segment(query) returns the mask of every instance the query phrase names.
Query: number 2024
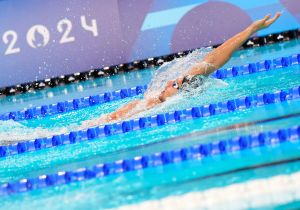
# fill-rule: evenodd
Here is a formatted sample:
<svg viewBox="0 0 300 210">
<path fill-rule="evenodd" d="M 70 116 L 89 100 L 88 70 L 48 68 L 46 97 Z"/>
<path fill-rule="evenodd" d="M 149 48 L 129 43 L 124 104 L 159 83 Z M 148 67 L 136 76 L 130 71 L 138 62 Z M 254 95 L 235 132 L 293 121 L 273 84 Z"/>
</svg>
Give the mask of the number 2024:
<svg viewBox="0 0 300 210">
<path fill-rule="evenodd" d="M 28 31 L 26 37 L 27 42 L 30 47 L 35 48 L 44 47 L 49 43 L 50 39 L 50 33 L 48 29 L 43 25 L 33 25 Z M 16 46 L 17 44 L 18 37 L 17 32 L 13 30 L 9 30 L 4 33 L 2 37 L 2 41 L 7 45 L 7 48 L 3 55 L 9 55 L 18 53 L 22 52 L 20 48 Z M 60 44 L 63 44 L 75 41 L 75 37 L 71 35 L 72 27 L 72 22 L 68 19 L 64 19 L 60 20 L 57 24 L 57 31 L 62 34 L 62 35 L 59 41 Z M 81 21 L 81 25 L 83 29 L 92 33 L 94 37 L 98 37 L 98 32 L 97 23 L 95 19 L 91 19 L 90 25 L 87 24 L 85 15 L 80 17 Z M 35 34 L 38 33 L 43 37 L 43 43 L 40 43 L 36 44 L 35 41 Z"/>
</svg>

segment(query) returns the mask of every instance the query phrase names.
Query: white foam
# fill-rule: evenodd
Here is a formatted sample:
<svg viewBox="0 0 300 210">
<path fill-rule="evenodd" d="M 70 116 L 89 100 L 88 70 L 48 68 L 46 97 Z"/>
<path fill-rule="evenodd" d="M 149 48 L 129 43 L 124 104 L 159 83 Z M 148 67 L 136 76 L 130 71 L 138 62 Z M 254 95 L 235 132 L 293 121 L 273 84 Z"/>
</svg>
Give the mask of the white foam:
<svg viewBox="0 0 300 210">
<path fill-rule="evenodd" d="M 145 98 L 158 96 L 165 87 L 167 82 L 186 74 L 191 68 L 193 66 L 203 59 L 203 57 L 211 51 L 211 48 L 202 48 L 194 51 L 188 55 L 181 58 L 177 58 L 170 62 L 164 63 L 161 67 L 157 69 L 149 86 L 145 94 Z M 65 125 L 65 127 L 55 127 L 47 129 L 40 127 L 28 127 L 12 120 L 6 121 L 0 121 L 0 145 L 6 144 L 38 138 L 51 137 L 51 136 L 89 128 L 96 125 L 100 125 L 100 122 L 95 124 L 96 119 L 92 119 L 94 125 L 90 126 L 82 124 L 81 126 L 77 125 Z M 175 110 L 178 109 L 182 109 L 182 104 L 188 105 L 187 103 L 191 97 L 199 97 L 200 93 L 212 87 L 223 87 L 228 84 L 223 81 L 211 78 L 206 78 L 204 84 L 195 88 L 190 88 L 188 93 L 180 93 L 167 99 L 167 101 L 157 106 L 150 110 L 146 110 L 146 104 L 141 103 L 128 114 L 132 120 L 132 118 L 137 118 Z M 130 119 L 125 116 L 125 118 L 118 120 L 121 121 L 126 119 Z M 140 114 L 131 115 L 132 112 Z M 60 116 L 56 119 L 59 120 Z M 185 103 L 181 102 L 185 101 Z M 114 121 L 113 123 L 118 121 Z"/>
<path fill-rule="evenodd" d="M 181 58 L 177 58 L 169 62 L 166 62 L 161 66 L 157 69 L 151 81 L 145 94 L 145 98 L 150 97 L 157 97 L 164 89 L 168 81 L 170 81 L 178 78 L 181 76 L 185 75 L 193 66 L 201 61 L 211 50 L 211 48 L 202 48 L 197 50 L 196 50 L 186 56 L 185 56 Z"/>
<path fill-rule="evenodd" d="M 200 192 L 193 192 L 182 195 L 171 196 L 158 200 L 152 200 L 133 205 L 122 206 L 116 209 L 123 210 L 142 210 L 153 210 L 174 209 L 178 210 L 199 209 L 243 209 L 267 207 L 267 206 L 284 204 L 290 202 L 300 199 L 299 186 L 300 188 L 300 172 L 289 175 L 280 175 L 265 179 L 254 180 L 238 184 L 234 184 L 224 187 L 215 188 Z"/>
<path fill-rule="evenodd" d="M 25 126 L 18 122 L 11 120 L 7 120 L 9 121 L 0 121 L 0 145 L 5 145 L 14 143 L 22 141 L 35 139 L 37 138 L 52 137 L 50 136 L 66 133 L 70 131 L 71 130 L 78 130 L 78 128 L 74 125 L 70 125 L 66 127 L 59 128 L 47 129 L 39 127 L 33 128 Z"/>
</svg>

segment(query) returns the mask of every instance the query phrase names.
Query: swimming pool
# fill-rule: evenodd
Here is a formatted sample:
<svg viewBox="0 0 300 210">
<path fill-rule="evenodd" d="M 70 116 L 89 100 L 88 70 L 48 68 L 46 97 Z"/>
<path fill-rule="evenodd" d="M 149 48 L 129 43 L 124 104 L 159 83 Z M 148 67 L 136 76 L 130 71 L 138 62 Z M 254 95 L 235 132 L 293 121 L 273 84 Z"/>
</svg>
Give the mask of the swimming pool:
<svg viewBox="0 0 300 210">
<path fill-rule="evenodd" d="M 46 207 L 53 209 L 60 209 L 66 206 L 77 209 L 96 208 L 147 208 L 152 209 L 161 208 L 168 209 L 179 201 L 187 208 L 219 208 L 226 203 L 226 208 L 256 208 L 281 206 L 294 207 L 299 205 L 299 193 L 297 192 L 299 167 L 300 102 L 299 98 L 300 66 L 298 62 L 299 40 L 292 41 L 239 51 L 224 68 L 246 65 L 248 71 L 250 63 L 254 63 L 267 60 L 282 63 L 282 57 L 294 55 L 295 63 L 249 74 L 225 77 L 222 73 L 216 76 L 228 84 L 219 86 L 214 79 L 208 83 L 209 89 L 191 98 L 177 98 L 158 108 L 146 112 L 136 117 L 147 121 L 133 121 L 90 131 L 85 134 L 75 132 L 80 122 L 114 110 L 121 105 L 142 96 L 142 94 L 117 99 L 71 111 L 66 111 L 41 117 L 24 120 L 1 120 L 0 132 L 3 147 L 0 160 L 1 203 L 3 208 L 12 208 L 24 209 Z M 59 87 L 0 99 L 0 113 L 4 114 L 27 108 L 40 106 L 107 92 L 127 88 L 148 84 L 156 69 L 148 69 Z M 31 148 L 26 144 L 15 144 L 17 150 L 12 149 L 11 144 L 40 138 L 32 142 Z M 271 194 L 270 199 L 263 201 L 258 197 Z M 251 192 L 249 197 L 241 197 L 243 191 Z M 60 133 L 67 133 L 68 135 L 56 137 L 51 136 Z M 41 139 L 41 134 L 49 135 L 50 139 Z M 70 132 L 77 136 L 70 138 Z M 245 99 L 251 100 L 248 106 Z M 265 186 L 260 189 L 256 186 Z"/>
</svg>

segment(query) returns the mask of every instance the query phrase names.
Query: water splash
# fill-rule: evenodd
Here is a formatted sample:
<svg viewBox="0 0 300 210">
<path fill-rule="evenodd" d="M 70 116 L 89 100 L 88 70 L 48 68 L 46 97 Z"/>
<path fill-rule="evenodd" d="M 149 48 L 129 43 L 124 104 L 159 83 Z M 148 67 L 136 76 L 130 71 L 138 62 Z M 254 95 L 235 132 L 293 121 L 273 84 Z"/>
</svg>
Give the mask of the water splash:
<svg viewBox="0 0 300 210">
<path fill-rule="evenodd" d="M 69 125 L 65 124 L 54 127 L 48 128 L 45 126 L 38 125 L 35 127 L 25 126 L 30 121 L 21 123 L 12 120 L 8 121 L 0 121 L 0 145 L 10 144 L 21 141 L 47 137 L 88 128 L 85 126 L 74 124 Z M 187 87 L 186 91 L 182 91 L 178 94 L 168 99 L 163 103 L 149 110 L 146 110 L 146 101 L 139 103 L 131 113 L 140 112 L 140 114 L 131 115 L 129 112 L 130 119 L 143 116 L 147 116 L 160 113 L 171 111 L 178 109 L 183 109 L 192 106 L 193 104 L 202 100 L 200 92 L 202 93 L 211 88 L 221 87 L 226 86 L 226 83 L 209 77 L 205 77 L 203 84 L 195 87 Z M 150 84 L 148 89 L 145 94 L 145 98 L 150 97 L 154 97 L 160 94 L 165 87 L 167 82 L 186 74 L 191 68 L 195 64 L 202 60 L 205 55 L 212 50 L 209 48 L 196 50 L 184 57 L 175 59 L 173 61 L 164 63 L 161 67 L 157 69 Z M 55 120 L 61 121 L 61 117 L 65 115 L 59 115 Z M 110 104 L 106 104 L 111 106 Z"/>
<path fill-rule="evenodd" d="M 214 94 L 218 94 L 218 89 L 229 86 L 228 84 L 221 80 L 203 76 L 199 76 L 193 83 L 193 85 L 188 85 L 183 88 L 177 95 L 170 97 L 163 103 L 149 110 L 146 110 L 144 105 L 142 104 L 136 107 L 134 111 L 139 110 L 144 111 L 132 116 L 131 118 L 141 117 L 177 110 L 199 105 L 199 102 L 205 102 L 205 92 L 212 89 Z M 199 62 L 213 49 L 209 48 L 203 48 L 194 51 L 186 56 L 181 58 L 177 58 L 172 61 L 164 63 L 161 67 L 157 69 L 153 77 L 145 94 L 145 98 L 156 97 L 164 90 L 166 85 L 168 81 L 174 80 L 182 76 L 187 74 L 190 69 L 195 65 L 200 63 Z M 206 65 L 211 65 L 209 64 L 203 64 Z"/>
<path fill-rule="evenodd" d="M 16 122 L 12 120 L 7 120 L 9 121 L 0 121 L 0 145 L 6 145 L 11 144 L 17 142 L 34 139 L 39 138 L 48 137 L 54 135 L 68 132 L 70 126 L 63 128 L 55 128 L 51 130 L 42 128 L 41 127 L 33 128 L 28 127 L 18 122 Z"/>
<path fill-rule="evenodd" d="M 47 125 L 37 125 L 36 127 L 26 125 L 30 123 L 30 121 L 26 121 L 18 122 L 11 120 L 5 121 L 1 121 L 0 119 L 0 145 L 6 145 L 24 141 L 32 140 L 38 138 L 52 137 L 53 135 L 66 134 L 72 131 L 78 131 L 82 129 L 79 125 L 73 122 L 67 124 L 68 122 L 63 126 L 60 126 L 60 123 L 58 123 L 52 127 L 48 129 Z M 62 116 L 58 116 L 54 119 L 59 120 Z"/>
<path fill-rule="evenodd" d="M 169 62 L 166 62 L 161 66 L 156 71 L 151 81 L 145 94 L 145 98 L 150 97 L 157 97 L 164 89 L 168 81 L 176 79 L 181 76 L 186 75 L 189 70 L 196 64 L 200 62 L 210 51 L 211 53 L 212 48 L 202 48 L 196 50 L 184 57 L 178 58 L 175 59 Z"/>
<path fill-rule="evenodd" d="M 187 87 L 185 91 L 181 91 L 176 95 L 169 98 L 164 102 L 153 108 L 148 110 L 144 110 L 144 111 L 131 117 L 131 118 L 135 118 L 149 116 L 154 115 L 160 113 L 164 113 L 177 110 L 185 109 L 189 107 L 198 106 L 209 103 L 209 98 L 213 97 L 217 97 L 224 88 L 228 87 L 227 83 L 221 80 L 208 77 L 203 77 L 202 81 L 198 80 L 202 84 L 189 87 Z"/>
</svg>

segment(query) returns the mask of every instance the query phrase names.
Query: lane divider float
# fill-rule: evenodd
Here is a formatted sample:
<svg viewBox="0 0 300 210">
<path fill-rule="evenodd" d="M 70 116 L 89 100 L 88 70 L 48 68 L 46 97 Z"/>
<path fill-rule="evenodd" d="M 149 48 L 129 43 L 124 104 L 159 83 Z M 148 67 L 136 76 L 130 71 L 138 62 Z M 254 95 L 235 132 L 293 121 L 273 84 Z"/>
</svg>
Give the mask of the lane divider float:
<svg viewBox="0 0 300 210">
<path fill-rule="evenodd" d="M 4 146 L 0 146 L 0 158 L 2 158 L 27 152 L 37 151 L 42 149 L 55 147 L 64 145 L 73 144 L 79 142 L 101 138 L 113 135 L 120 134 L 150 128 L 181 122 L 187 120 L 194 120 L 199 118 L 212 116 L 262 106 L 268 105 L 269 104 L 280 103 L 293 100 L 300 98 L 300 86 L 299 86 L 285 90 L 276 91 L 272 93 L 266 93 L 243 97 L 237 99 L 216 103 L 170 112 L 163 114 L 158 114 L 153 116 L 143 117 L 136 119 L 119 122 L 117 123 L 94 127 L 83 130 L 57 135 L 45 138 L 38 138 L 34 140 L 26 141 Z"/>
<path fill-rule="evenodd" d="M 14 111 L 6 113 L 0 115 L 0 120 L 11 120 L 18 121 L 27 120 L 60 114 L 76 110 L 109 102 L 139 95 L 144 93 L 147 89 L 147 85 L 142 86 L 138 86 L 130 88 L 126 88 L 119 90 L 111 92 L 107 92 L 102 94 L 89 96 L 71 100 L 56 103 L 48 105 L 46 105 L 30 108 L 20 111 Z M 211 76 L 220 79 L 225 79 L 231 77 L 241 76 L 255 73 L 278 69 L 300 64 L 300 54 L 295 54 L 293 55 L 279 58 L 271 60 L 267 60 L 263 61 L 240 66 L 235 66 L 231 68 L 221 69 L 218 70 Z"/>
<path fill-rule="evenodd" d="M 139 156 L 129 159 L 119 160 L 114 162 L 97 164 L 90 168 L 82 168 L 72 171 L 62 171 L 57 173 L 44 175 L 34 178 L 24 179 L 14 182 L 5 183 L 0 186 L 0 196 L 5 196 L 17 193 L 25 192 L 54 186 L 69 184 L 73 182 L 79 182 L 96 178 L 106 177 L 112 175 L 122 174 L 131 171 L 141 170 L 192 160 L 196 161 L 208 157 L 224 154 L 229 155 L 237 151 L 250 150 L 261 146 L 270 147 L 282 144 L 286 142 L 290 142 L 296 144 L 300 144 L 300 126 L 293 126 L 293 127 L 254 134 L 236 137 L 226 140 L 215 141 L 215 142 L 196 145 L 168 151 L 158 152 L 148 155 Z"/>
</svg>

